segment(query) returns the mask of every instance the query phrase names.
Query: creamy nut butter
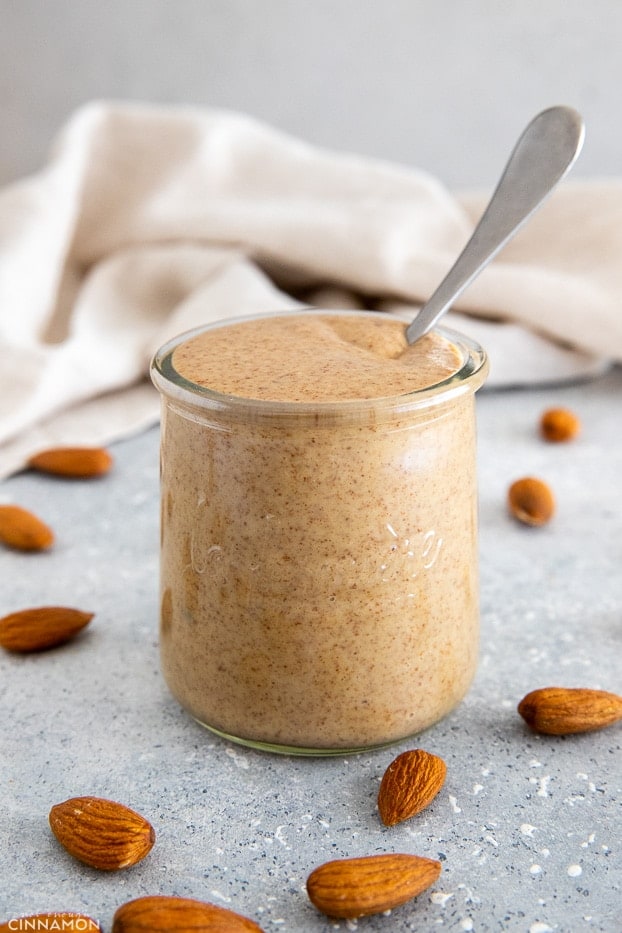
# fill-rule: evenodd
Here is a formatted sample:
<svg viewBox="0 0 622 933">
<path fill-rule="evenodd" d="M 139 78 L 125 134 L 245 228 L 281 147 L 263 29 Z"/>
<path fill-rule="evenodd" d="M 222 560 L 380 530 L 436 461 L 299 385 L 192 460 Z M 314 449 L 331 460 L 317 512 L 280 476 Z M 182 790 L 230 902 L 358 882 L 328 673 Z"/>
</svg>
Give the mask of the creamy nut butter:
<svg viewBox="0 0 622 933">
<path fill-rule="evenodd" d="M 485 378 L 487 363 L 481 348 L 457 334 L 439 330 L 408 347 L 403 322 L 385 313 L 303 311 L 228 321 L 180 336 L 161 349 L 153 362 L 153 380 L 163 396 L 162 465 L 161 652 L 165 680 L 180 703 L 205 726 L 234 740 L 275 750 L 314 754 L 338 753 L 388 744 L 424 729 L 448 713 L 464 697 L 475 672 L 478 644 L 478 610 L 474 393 Z"/>
</svg>

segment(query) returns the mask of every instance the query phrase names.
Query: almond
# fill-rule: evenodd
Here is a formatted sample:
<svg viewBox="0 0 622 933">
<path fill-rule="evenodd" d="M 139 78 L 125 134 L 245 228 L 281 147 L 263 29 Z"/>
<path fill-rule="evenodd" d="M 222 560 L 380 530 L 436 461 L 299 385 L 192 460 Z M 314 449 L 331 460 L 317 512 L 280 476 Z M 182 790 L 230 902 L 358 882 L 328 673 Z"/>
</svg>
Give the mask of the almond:
<svg viewBox="0 0 622 933">
<path fill-rule="evenodd" d="M 537 732 L 552 735 L 564 735 L 599 730 L 622 719 L 622 697 L 606 691 L 583 688 L 548 687 L 531 691 L 518 704 L 518 712 L 530 727 Z"/>
<path fill-rule="evenodd" d="M 579 419 L 571 410 L 560 408 L 546 410 L 541 416 L 539 426 L 542 437 L 549 442 L 558 443 L 568 442 L 577 436 L 581 428 L 581 424 Z"/>
<path fill-rule="evenodd" d="M 71 639 L 90 622 L 94 614 L 71 608 L 46 606 L 22 610 L 7 615 L 0 619 L 0 646 L 10 651 L 24 653 L 44 650 L 64 643 Z"/>
<path fill-rule="evenodd" d="M 155 830 L 144 817 L 123 805 L 109 800 L 89 796 L 72 798 L 52 807 L 49 816 L 50 827 L 57 839 L 71 855 L 88 865 L 103 870 L 116 870 L 134 865 L 144 858 L 155 844 Z"/>
<path fill-rule="evenodd" d="M 186 933 L 193 930 L 202 933 L 262 933 L 260 927 L 249 919 L 227 909 L 197 900 L 171 896 L 156 895 L 137 898 L 121 906 L 116 912 L 113 919 L 112 933 Z"/>
<path fill-rule="evenodd" d="M 31 457 L 28 461 L 28 467 L 43 472 L 71 478 L 89 478 L 103 475 L 109 471 L 113 462 L 111 455 L 104 448 L 92 447 L 60 447 L 46 449 Z"/>
<path fill-rule="evenodd" d="M 428 806 L 443 786 L 446 775 L 446 764 L 442 759 L 421 749 L 417 749 L 404 752 L 397 756 L 385 771 L 380 786 L 378 797 L 378 808 L 383 823 L 388 826 L 394 825 L 415 815 Z"/>
<path fill-rule="evenodd" d="M 39 551 L 49 548 L 54 540 L 54 535 L 51 529 L 33 513 L 19 506 L 13 505 L 0 505 L 0 541 L 12 548 L 25 551 Z"/>
<path fill-rule="evenodd" d="M 522 523 L 534 526 L 540 526 L 546 524 L 552 517 L 555 511 L 555 501 L 551 489 L 543 480 L 533 477 L 524 477 L 512 483 L 508 492 L 508 504 L 511 514 Z"/>
<path fill-rule="evenodd" d="M 332 918 L 355 918 L 383 912 L 401 905 L 415 897 L 435 882 L 440 875 L 441 865 L 439 861 L 408 854 L 383 854 L 364 857 L 331 861 L 320 866 L 311 873 L 307 881 L 308 896 L 317 909 Z"/>
<path fill-rule="evenodd" d="M 0 925 L 0 933 L 8 933 L 18 931 L 39 931 L 39 933 L 50 933 L 50 931 L 61 931 L 86 933 L 98 931 L 101 933 L 101 927 L 96 921 L 85 915 L 72 912 L 51 912 L 33 915 L 16 917 Z"/>
</svg>

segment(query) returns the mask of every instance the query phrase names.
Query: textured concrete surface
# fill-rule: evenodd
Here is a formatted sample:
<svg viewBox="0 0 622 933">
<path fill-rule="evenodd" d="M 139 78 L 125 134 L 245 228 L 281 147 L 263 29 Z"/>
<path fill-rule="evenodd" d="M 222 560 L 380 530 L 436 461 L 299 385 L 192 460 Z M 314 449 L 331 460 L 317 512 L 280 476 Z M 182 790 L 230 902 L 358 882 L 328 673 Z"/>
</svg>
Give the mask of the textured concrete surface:
<svg viewBox="0 0 622 933">
<path fill-rule="evenodd" d="M 39 513 L 57 532 L 56 548 L 43 556 L 0 549 L 1 613 L 41 604 L 68 604 L 97 613 L 90 627 L 70 645 L 24 658 L 0 652 L 1 751 L 0 920 L 51 909 L 82 911 L 96 917 L 109 932 L 115 908 L 133 897 L 157 893 L 187 895 L 227 906 L 253 918 L 266 931 L 523 931 L 527 933 L 618 933 L 622 927 L 622 725 L 576 737 L 548 738 L 530 733 L 515 712 L 520 697 L 535 687 L 556 684 L 622 690 L 622 369 L 585 385 L 479 395 L 482 633 L 480 672 L 466 700 L 449 718 L 420 737 L 391 749 L 349 758 L 307 760 L 272 756 L 227 744 L 197 726 L 171 699 L 159 674 L 157 644 L 158 434 L 156 429 L 114 446 L 115 470 L 103 480 L 71 482 L 23 473 L 0 485 L 0 502 L 17 502 Z M 390 915 L 356 921 L 330 921 L 318 914 L 305 897 L 304 882 L 312 868 L 329 858 L 395 851 L 410 852 L 441 859 L 444 872 L 432 889 Z M 159 839 L 142 864 L 118 873 L 101 873 L 81 865 L 61 849 L 48 828 L 47 815 L 52 804 L 83 793 L 111 797 L 135 808 L 152 821 Z M 417 745 L 442 756 L 448 764 L 447 784 L 430 807 L 413 820 L 388 830 L 379 823 L 375 801 L 380 777 L 395 753 Z M 520 526 L 507 516 L 504 497 L 510 480 L 527 473 L 543 476 L 555 490 L 559 509 L 551 525 L 537 530 Z M 585 422 L 582 436 L 570 445 L 545 445 L 534 430 L 542 408 L 560 404 L 571 406 Z"/>
</svg>

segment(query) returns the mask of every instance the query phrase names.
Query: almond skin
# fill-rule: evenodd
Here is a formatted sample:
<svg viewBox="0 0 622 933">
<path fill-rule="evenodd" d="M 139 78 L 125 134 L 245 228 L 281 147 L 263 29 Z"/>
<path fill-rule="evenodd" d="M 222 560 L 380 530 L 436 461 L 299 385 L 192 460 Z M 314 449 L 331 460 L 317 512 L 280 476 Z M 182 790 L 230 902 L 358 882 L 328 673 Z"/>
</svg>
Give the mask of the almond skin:
<svg viewBox="0 0 622 933">
<path fill-rule="evenodd" d="M 428 806 L 443 786 L 446 776 L 446 764 L 442 759 L 421 749 L 417 749 L 404 752 L 396 757 L 386 770 L 381 781 L 378 797 L 378 806 L 381 819 L 385 825 L 391 826 L 410 818 Z"/>
<path fill-rule="evenodd" d="M 67 642 L 90 622 L 94 614 L 67 607 L 36 607 L 15 612 L 0 618 L 0 646 L 12 652 L 25 653 L 45 650 Z"/>
<path fill-rule="evenodd" d="M 549 522 L 555 511 L 555 499 L 549 486 L 541 479 L 534 477 L 524 477 L 513 482 L 508 491 L 508 506 L 511 514 L 520 522 L 533 526 L 541 526 Z"/>
<path fill-rule="evenodd" d="M 204 933 L 262 933 L 261 928 L 251 920 L 229 910 L 204 902 L 187 898 L 156 895 L 137 898 L 123 905 L 116 912 L 113 919 L 112 933 L 187 933 L 193 931 Z"/>
<path fill-rule="evenodd" d="M 6 923 L 0 924 L 0 933 L 13 933 L 17 930 L 40 931 L 40 933 L 47 933 L 54 930 L 81 933 L 89 933 L 101 932 L 101 928 L 97 922 L 86 915 L 72 912 L 51 912 L 33 915 L 16 917 Z"/>
<path fill-rule="evenodd" d="M 339 919 L 354 918 L 383 912 L 401 905 L 415 897 L 434 883 L 440 875 L 441 865 L 439 861 L 407 854 L 384 854 L 364 857 L 331 861 L 320 866 L 311 873 L 307 881 L 308 897 L 318 910 L 330 917 Z"/>
<path fill-rule="evenodd" d="M 144 817 L 124 805 L 105 799 L 87 796 L 71 798 L 52 807 L 49 816 L 50 827 L 59 842 L 71 855 L 91 867 L 111 871 L 132 866 L 139 862 L 149 853 L 155 842 L 155 830 Z"/>
<path fill-rule="evenodd" d="M 606 691 L 583 688 L 548 687 L 532 691 L 521 700 L 518 706 L 518 712 L 529 726 L 536 732 L 552 735 L 564 735 L 599 730 L 622 719 L 622 697 Z"/>
<path fill-rule="evenodd" d="M 54 535 L 52 531 L 44 522 L 31 512 L 19 506 L 13 505 L 0 505 L 0 541 L 12 548 L 24 551 L 40 551 L 51 547 L 54 541 Z"/>
<path fill-rule="evenodd" d="M 90 478 L 100 476 L 108 472 L 113 464 L 113 459 L 106 449 L 94 447 L 59 447 L 46 449 L 31 457 L 28 461 L 28 467 L 38 471 L 70 478 Z"/>
</svg>

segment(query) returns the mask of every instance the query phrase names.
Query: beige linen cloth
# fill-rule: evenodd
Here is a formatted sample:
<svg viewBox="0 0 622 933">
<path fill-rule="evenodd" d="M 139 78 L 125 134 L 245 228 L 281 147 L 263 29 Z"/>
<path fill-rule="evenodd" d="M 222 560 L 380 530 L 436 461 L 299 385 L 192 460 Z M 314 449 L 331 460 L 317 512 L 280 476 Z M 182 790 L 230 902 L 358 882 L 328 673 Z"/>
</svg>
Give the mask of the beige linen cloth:
<svg viewBox="0 0 622 933">
<path fill-rule="evenodd" d="M 316 148 L 242 115 L 219 111 L 97 102 L 78 110 L 59 136 L 48 165 L 40 173 L 0 191 L 0 477 L 21 468 L 30 454 L 47 446 L 105 444 L 156 421 L 160 402 L 147 377 L 150 356 L 164 340 L 202 323 L 249 313 L 288 309 L 302 305 L 368 307 L 396 310 L 409 319 L 440 281 L 465 242 L 487 198 L 451 195 L 438 180 L 417 170 Z M 483 342 L 491 357 L 491 386 L 522 385 L 585 377 L 622 358 L 622 181 L 563 183 L 544 208 L 464 294 L 446 321 Z"/>
</svg>

